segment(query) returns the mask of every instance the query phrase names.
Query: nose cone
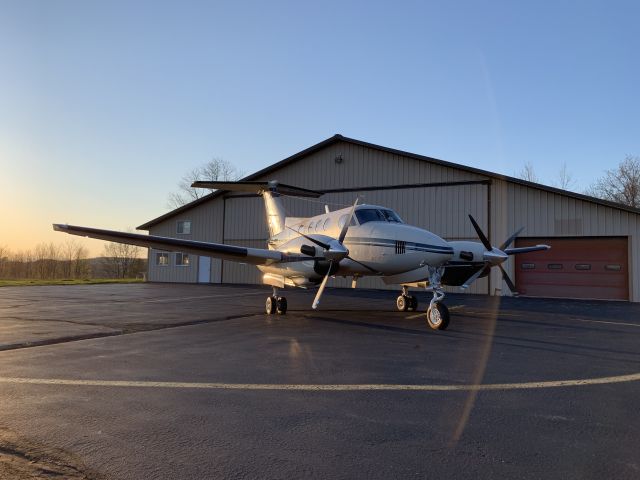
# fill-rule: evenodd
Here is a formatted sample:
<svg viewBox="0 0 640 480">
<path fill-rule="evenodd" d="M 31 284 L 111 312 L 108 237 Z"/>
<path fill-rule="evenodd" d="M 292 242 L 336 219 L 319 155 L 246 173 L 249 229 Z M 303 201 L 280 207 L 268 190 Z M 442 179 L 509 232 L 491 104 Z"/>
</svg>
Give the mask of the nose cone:
<svg viewBox="0 0 640 480">
<path fill-rule="evenodd" d="M 440 265 L 450 260 L 454 253 L 453 247 L 448 242 L 437 235 L 433 234 L 432 232 L 424 231 L 424 251 L 430 254 L 427 264 L 428 263 L 434 266 Z"/>
</svg>

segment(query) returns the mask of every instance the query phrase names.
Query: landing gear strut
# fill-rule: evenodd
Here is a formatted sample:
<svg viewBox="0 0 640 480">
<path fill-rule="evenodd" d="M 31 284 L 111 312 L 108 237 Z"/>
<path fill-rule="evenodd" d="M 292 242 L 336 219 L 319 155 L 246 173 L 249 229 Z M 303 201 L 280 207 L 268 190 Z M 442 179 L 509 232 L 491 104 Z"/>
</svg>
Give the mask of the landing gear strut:
<svg viewBox="0 0 640 480">
<path fill-rule="evenodd" d="M 287 301 L 285 297 L 278 296 L 277 288 L 273 287 L 273 292 L 272 296 L 267 297 L 265 305 L 265 310 L 267 314 L 275 314 L 275 313 L 283 315 L 287 312 Z"/>
<path fill-rule="evenodd" d="M 418 304 L 417 298 L 408 294 L 408 287 L 403 286 L 401 295 L 397 297 L 396 304 L 398 310 L 403 312 L 408 311 L 416 311 Z"/>
<path fill-rule="evenodd" d="M 434 293 L 427 310 L 427 322 L 430 327 L 435 330 L 445 330 L 448 326 L 450 317 L 449 312 L 445 304 L 441 302 L 444 298 L 445 294 L 442 288 L 441 279 L 444 270 L 441 266 L 440 268 L 429 268 L 429 287 L 426 288 Z"/>
</svg>

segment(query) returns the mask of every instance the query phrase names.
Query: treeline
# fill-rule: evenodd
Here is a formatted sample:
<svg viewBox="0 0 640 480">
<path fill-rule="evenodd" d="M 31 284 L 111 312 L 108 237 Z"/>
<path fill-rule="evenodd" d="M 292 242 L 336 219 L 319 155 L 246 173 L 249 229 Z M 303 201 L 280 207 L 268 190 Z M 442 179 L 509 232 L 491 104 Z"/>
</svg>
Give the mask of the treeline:
<svg viewBox="0 0 640 480">
<path fill-rule="evenodd" d="M 9 280 L 21 280 L 32 279 L 47 280 L 101 278 L 140 278 L 147 269 L 147 258 L 140 258 L 143 249 L 133 246 L 110 243 L 106 244 L 101 257 L 95 258 L 89 258 L 87 249 L 72 239 L 62 244 L 48 243 L 38 244 L 33 250 L 13 251 L 0 245 L 0 279 Z"/>
</svg>

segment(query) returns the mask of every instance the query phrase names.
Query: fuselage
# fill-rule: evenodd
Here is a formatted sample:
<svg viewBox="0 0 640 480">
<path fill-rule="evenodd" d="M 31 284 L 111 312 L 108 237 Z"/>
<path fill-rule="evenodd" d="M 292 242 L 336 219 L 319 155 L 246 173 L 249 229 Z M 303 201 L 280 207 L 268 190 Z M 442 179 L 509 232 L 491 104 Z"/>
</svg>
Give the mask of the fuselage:
<svg viewBox="0 0 640 480">
<path fill-rule="evenodd" d="M 452 258 L 454 250 L 445 240 L 429 231 L 417 227 L 404 224 L 397 214 L 388 208 L 371 205 L 361 205 L 356 208 L 355 214 L 344 241 L 344 245 L 349 251 L 350 257 L 366 265 L 368 268 L 346 258 L 335 265 L 332 273 L 336 275 L 353 276 L 373 275 L 372 270 L 381 276 L 392 275 L 417 269 L 428 265 L 437 267 L 446 263 Z M 350 213 L 351 208 L 346 208 L 308 218 L 286 218 L 286 227 L 283 231 L 269 239 L 269 248 L 299 257 L 304 245 L 315 250 L 315 258 L 311 256 L 307 260 L 258 266 L 263 272 L 290 278 L 307 279 L 311 282 L 318 282 L 327 272 L 330 262 L 316 258 L 322 256 L 322 248 L 315 245 L 300 234 L 310 236 L 322 242 L 337 238 Z"/>
</svg>

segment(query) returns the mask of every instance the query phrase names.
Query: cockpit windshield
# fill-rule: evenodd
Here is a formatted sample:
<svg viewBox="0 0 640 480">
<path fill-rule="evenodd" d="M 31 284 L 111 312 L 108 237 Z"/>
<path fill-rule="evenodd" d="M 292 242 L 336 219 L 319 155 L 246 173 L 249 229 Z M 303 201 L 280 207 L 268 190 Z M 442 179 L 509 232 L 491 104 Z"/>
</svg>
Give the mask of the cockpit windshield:
<svg viewBox="0 0 640 480">
<path fill-rule="evenodd" d="M 360 225 L 369 222 L 376 221 L 383 222 L 400 223 L 404 223 L 400 218 L 394 211 L 386 209 L 360 209 L 355 212 L 356 216 Z"/>
</svg>

